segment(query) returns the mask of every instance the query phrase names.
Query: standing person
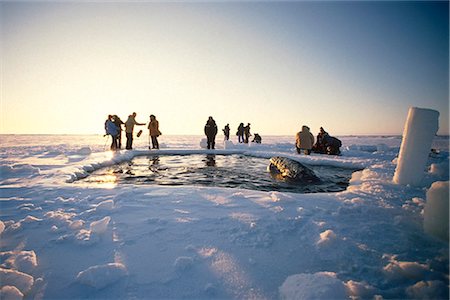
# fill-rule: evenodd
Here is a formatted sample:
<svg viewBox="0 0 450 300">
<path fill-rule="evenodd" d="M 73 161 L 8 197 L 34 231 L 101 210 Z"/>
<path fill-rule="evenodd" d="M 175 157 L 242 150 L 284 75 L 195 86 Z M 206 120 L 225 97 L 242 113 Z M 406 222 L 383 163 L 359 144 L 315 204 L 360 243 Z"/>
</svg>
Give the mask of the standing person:
<svg viewBox="0 0 450 300">
<path fill-rule="evenodd" d="M 152 149 L 159 149 L 158 136 L 162 134 L 161 133 L 159 130 L 159 123 L 155 116 L 153 115 L 154 114 L 150 115 L 150 121 L 148 126 L 149 132 L 150 138 L 151 136 L 152 145 Z M 149 144 L 149 148 L 150 150 L 150 146 Z"/>
<path fill-rule="evenodd" d="M 133 134 L 134 126 L 137 125 L 145 125 L 145 123 L 140 123 L 136 122 L 135 118 L 137 114 L 134 111 L 133 114 L 129 116 L 125 124 L 127 142 L 126 147 L 127 150 L 131 150 L 132 148 L 133 138 Z"/>
<path fill-rule="evenodd" d="M 124 124 L 126 124 L 116 115 L 113 116 L 114 122 L 114 123 L 118 129 L 118 134 L 116 138 L 117 142 L 117 145 L 118 149 L 121 149 L 122 144 L 121 143 L 121 137 L 122 129 L 121 125 Z"/>
<path fill-rule="evenodd" d="M 229 140 L 229 135 L 230 131 L 229 124 L 228 124 L 224 127 L 223 132 L 224 132 L 225 140 Z"/>
<path fill-rule="evenodd" d="M 243 143 L 244 141 L 244 125 L 245 124 L 241 123 L 240 124 L 238 127 L 237 131 L 238 141 L 239 143 Z"/>
<path fill-rule="evenodd" d="M 108 119 L 105 122 L 105 129 L 106 135 L 111 135 L 112 139 L 112 142 L 110 148 L 112 150 L 116 150 L 117 148 L 117 136 L 119 132 L 118 128 L 117 127 L 113 121 L 113 117 L 112 115 L 108 115 Z"/>
<path fill-rule="evenodd" d="M 204 128 L 205 135 L 207 136 L 207 149 L 215 149 L 215 138 L 218 130 L 217 127 L 215 120 L 210 116 L 208 119 Z"/>
<path fill-rule="evenodd" d="M 251 136 L 250 129 L 250 125 L 252 124 L 248 123 L 247 126 L 244 127 L 244 131 L 245 139 L 244 143 L 248 143 L 249 141 L 249 137 Z"/>
<path fill-rule="evenodd" d="M 298 154 L 300 154 L 303 149 L 304 154 L 306 155 L 310 155 L 312 147 L 314 144 L 314 137 L 310 131 L 309 127 L 304 125 L 302 127 L 302 131 L 298 132 L 296 135 L 296 149 Z"/>
</svg>

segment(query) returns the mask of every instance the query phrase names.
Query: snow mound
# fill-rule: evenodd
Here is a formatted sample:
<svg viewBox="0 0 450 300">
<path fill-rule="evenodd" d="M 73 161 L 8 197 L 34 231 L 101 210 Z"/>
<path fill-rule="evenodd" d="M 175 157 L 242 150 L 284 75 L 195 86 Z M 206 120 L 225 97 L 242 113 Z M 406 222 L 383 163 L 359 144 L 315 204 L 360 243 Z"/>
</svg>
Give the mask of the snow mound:
<svg viewBox="0 0 450 300">
<path fill-rule="evenodd" d="M 8 267 L 13 268 L 21 272 L 30 273 L 36 268 L 38 264 L 36 255 L 34 251 L 9 251 L 7 252 L 0 252 L 0 258 L 5 261 L 4 265 Z"/>
<path fill-rule="evenodd" d="M 100 220 L 92 222 L 90 225 L 90 230 L 91 234 L 102 234 L 106 232 L 107 228 L 108 225 L 111 219 L 109 216 L 107 216 Z"/>
<path fill-rule="evenodd" d="M 0 290 L 0 299 L 5 300 L 19 300 L 23 299 L 24 296 L 23 293 L 14 286 L 2 286 Z"/>
<path fill-rule="evenodd" d="M 12 286 L 18 289 L 22 294 L 26 294 L 30 290 L 33 285 L 34 281 L 33 277 L 27 274 L 14 270 L 0 268 L 0 283 L 4 286 Z"/>
<path fill-rule="evenodd" d="M 384 273 L 392 280 L 405 278 L 410 279 L 418 279 L 422 277 L 429 271 L 429 267 L 427 265 L 418 263 L 419 262 L 398 261 L 393 258 L 388 265 L 383 268 Z"/>
<path fill-rule="evenodd" d="M 336 278 L 336 274 L 332 272 L 320 272 L 313 274 L 309 274 L 305 273 L 293 275 L 287 278 L 279 289 L 280 298 L 283 299 L 309 300 L 316 299 L 347 299 L 348 297 L 346 293 L 345 285 L 340 280 Z"/>
<path fill-rule="evenodd" d="M 429 173 L 434 175 L 437 176 L 442 176 L 440 177 L 448 176 L 449 169 L 449 165 L 448 162 L 444 162 L 440 163 L 434 163 L 430 165 Z"/>
<path fill-rule="evenodd" d="M 32 166 L 28 164 L 16 164 L 12 165 L 1 165 L 0 168 L 0 180 L 12 178 L 23 178 L 32 177 L 36 176 L 40 174 L 40 169 Z"/>
<path fill-rule="evenodd" d="M 424 228 L 425 232 L 429 234 L 448 241 L 449 239 L 449 181 L 445 182 L 442 181 L 438 182 L 434 182 L 431 187 L 427 193 L 427 199 L 426 204 L 424 210 Z"/>
<path fill-rule="evenodd" d="M 351 280 L 345 284 L 347 291 L 351 299 L 374 299 L 374 294 L 375 296 L 376 289 L 365 282 L 358 282 Z"/>
<path fill-rule="evenodd" d="M 0 236 L 2 234 L 5 228 L 5 227 L 4 223 L 0 220 Z"/>
<path fill-rule="evenodd" d="M 202 149 L 206 149 L 207 147 L 207 139 L 203 138 L 204 139 L 201 139 L 199 144 Z"/>
<path fill-rule="evenodd" d="M 323 246 L 331 244 L 331 243 L 337 239 L 337 235 L 331 230 L 327 230 L 321 233 L 320 234 L 320 238 L 317 243 L 318 246 Z"/>
<path fill-rule="evenodd" d="M 112 200 L 106 200 L 101 202 L 96 206 L 96 210 L 99 211 L 110 211 L 114 209 L 114 201 Z"/>
<path fill-rule="evenodd" d="M 234 148 L 234 146 L 233 142 L 229 140 L 225 140 L 224 143 L 224 149 L 230 149 Z"/>
<path fill-rule="evenodd" d="M 119 263 L 109 263 L 109 264 L 93 266 L 85 270 L 78 273 L 77 277 L 77 281 L 83 284 L 91 286 L 97 289 L 101 289 L 118 281 L 123 277 L 127 275 L 126 269 L 124 265 Z"/>
<path fill-rule="evenodd" d="M 433 281 L 418 281 L 415 285 L 411 286 L 406 289 L 406 293 L 409 298 L 416 299 L 439 299 L 443 294 L 444 296 L 448 288 L 443 282 L 436 280 Z"/>
<path fill-rule="evenodd" d="M 79 149 L 76 152 L 76 154 L 81 155 L 89 155 L 93 152 L 92 151 L 90 147 L 83 147 Z"/>
</svg>

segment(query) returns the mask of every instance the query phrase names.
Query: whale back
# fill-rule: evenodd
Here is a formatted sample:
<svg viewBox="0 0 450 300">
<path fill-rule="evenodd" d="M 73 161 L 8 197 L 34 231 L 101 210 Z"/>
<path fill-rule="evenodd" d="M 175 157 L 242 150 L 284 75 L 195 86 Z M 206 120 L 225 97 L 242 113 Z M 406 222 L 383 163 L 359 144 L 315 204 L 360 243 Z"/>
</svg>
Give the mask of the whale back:
<svg viewBox="0 0 450 300">
<path fill-rule="evenodd" d="M 320 180 L 311 169 L 308 168 L 299 162 L 285 157 L 276 156 L 270 159 L 269 171 L 272 173 L 278 172 L 281 177 L 286 180 L 295 181 L 299 181 L 307 183 L 315 183 L 320 182 Z"/>
</svg>

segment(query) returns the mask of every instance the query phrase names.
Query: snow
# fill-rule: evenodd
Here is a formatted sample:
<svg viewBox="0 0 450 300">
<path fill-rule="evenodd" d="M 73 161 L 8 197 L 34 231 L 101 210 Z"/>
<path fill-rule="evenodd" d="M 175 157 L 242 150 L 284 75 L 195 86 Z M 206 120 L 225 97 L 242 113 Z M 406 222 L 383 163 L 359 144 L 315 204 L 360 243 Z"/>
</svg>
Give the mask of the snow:
<svg viewBox="0 0 450 300">
<path fill-rule="evenodd" d="M 78 273 L 77 277 L 77 281 L 83 284 L 91 286 L 97 289 L 101 289 L 116 282 L 126 275 L 127 271 L 124 265 L 119 263 L 111 263 L 103 265 L 92 266 L 85 270 Z"/>
<path fill-rule="evenodd" d="M 400 150 L 398 162 L 394 177 L 394 182 L 401 184 L 406 184 L 419 185 L 423 177 L 423 170 L 425 169 L 434 136 L 435 136 L 438 130 L 438 124 L 439 112 L 434 110 L 414 107 L 410 107 L 404 129 L 402 144 Z"/>
<path fill-rule="evenodd" d="M 161 136 L 161 150 L 148 150 L 146 137 L 136 138 L 135 150 L 114 153 L 105 150 L 105 140 L 100 136 L 30 136 L 2 135 L 0 149 L 0 299 L 65 299 L 69 298 L 126 299 L 292 299 L 449 298 L 448 219 L 449 137 L 435 137 L 431 147 L 438 150 L 428 154 L 419 185 L 396 184 L 393 180 L 402 141 L 398 136 L 355 136 L 339 137 L 343 141 L 342 156 L 312 155 L 296 155 L 293 136 L 263 136 L 263 143 L 246 145 L 234 141 L 220 142 L 218 137 L 215 151 L 200 148 L 201 136 Z M 117 185 L 113 180 L 95 185 L 77 181 L 100 168 L 131 160 L 135 155 L 156 155 L 197 154 L 240 154 L 269 159 L 274 156 L 287 157 L 308 165 L 323 165 L 356 169 L 346 190 L 338 193 L 308 194 L 197 186 Z M 432 228 L 447 228 L 446 239 L 428 233 L 429 220 L 433 220 Z M 447 199 L 447 209 L 443 208 L 441 199 Z"/>
<path fill-rule="evenodd" d="M 426 197 L 427 201 L 424 210 L 424 230 L 428 233 L 437 237 L 449 241 L 449 181 L 443 182 L 438 181 L 433 183 L 431 187 L 428 191 Z"/>
<path fill-rule="evenodd" d="M 346 299 L 347 297 L 344 284 L 338 279 L 335 273 L 329 272 L 320 272 L 313 274 L 297 274 L 288 277 L 280 288 L 280 299 L 296 299 L 300 300 L 317 299 Z"/>
</svg>

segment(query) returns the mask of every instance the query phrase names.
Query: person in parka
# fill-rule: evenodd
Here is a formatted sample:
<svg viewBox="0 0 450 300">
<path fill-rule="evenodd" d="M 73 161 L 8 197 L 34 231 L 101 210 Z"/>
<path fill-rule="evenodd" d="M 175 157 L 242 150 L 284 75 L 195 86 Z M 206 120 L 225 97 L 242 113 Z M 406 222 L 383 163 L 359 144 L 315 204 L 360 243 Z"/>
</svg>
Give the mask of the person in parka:
<svg viewBox="0 0 450 300">
<path fill-rule="evenodd" d="M 119 131 L 119 132 L 116 138 L 117 142 L 117 148 L 120 149 L 121 149 L 122 145 L 121 141 L 122 131 L 122 127 L 121 125 L 125 124 L 117 115 L 113 115 L 114 123 L 117 127 Z"/>
<path fill-rule="evenodd" d="M 147 125 L 144 123 L 138 123 L 135 119 L 135 118 L 137 114 L 134 111 L 133 114 L 129 115 L 127 120 L 125 123 L 126 139 L 127 137 L 126 148 L 127 150 L 131 150 L 132 148 L 133 138 L 133 134 L 134 126 L 137 125 Z"/>
<path fill-rule="evenodd" d="M 310 131 L 309 127 L 304 125 L 302 127 L 302 131 L 298 132 L 296 135 L 296 149 L 298 154 L 300 154 L 303 149 L 304 154 L 306 155 L 310 155 L 312 147 L 313 147 L 314 143 L 314 137 Z"/>
<path fill-rule="evenodd" d="M 238 136 L 238 141 L 239 143 L 243 143 L 244 141 L 244 125 L 245 124 L 241 123 L 240 124 L 238 127 L 236 135 Z"/>
<path fill-rule="evenodd" d="M 158 136 L 162 135 L 161 134 L 161 132 L 159 130 L 159 123 L 155 116 L 153 114 L 151 115 L 150 116 L 150 121 L 148 126 L 149 132 L 150 138 L 151 136 L 152 145 L 152 149 L 159 149 Z M 149 148 L 150 150 L 150 146 L 149 144 Z"/>
<path fill-rule="evenodd" d="M 210 116 L 208 119 L 204 128 L 204 132 L 207 138 L 207 149 L 215 149 L 215 138 L 217 134 L 218 131 L 216 123 L 214 119 Z"/>
<path fill-rule="evenodd" d="M 106 135 L 111 135 L 112 139 L 111 147 L 110 148 L 111 150 L 115 150 L 118 148 L 117 145 L 117 136 L 119 133 L 119 129 L 116 125 L 113 120 L 113 116 L 112 115 L 108 115 L 108 119 L 105 122 L 105 131 Z"/>
<path fill-rule="evenodd" d="M 326 154 L 331 155 L 340 155 L 341 153 L 340 148 L 342 145 L 342 144 L 341 140 L 331 136 L 326 136 L 323 142 L 326 149 Z"/>
</svg>

